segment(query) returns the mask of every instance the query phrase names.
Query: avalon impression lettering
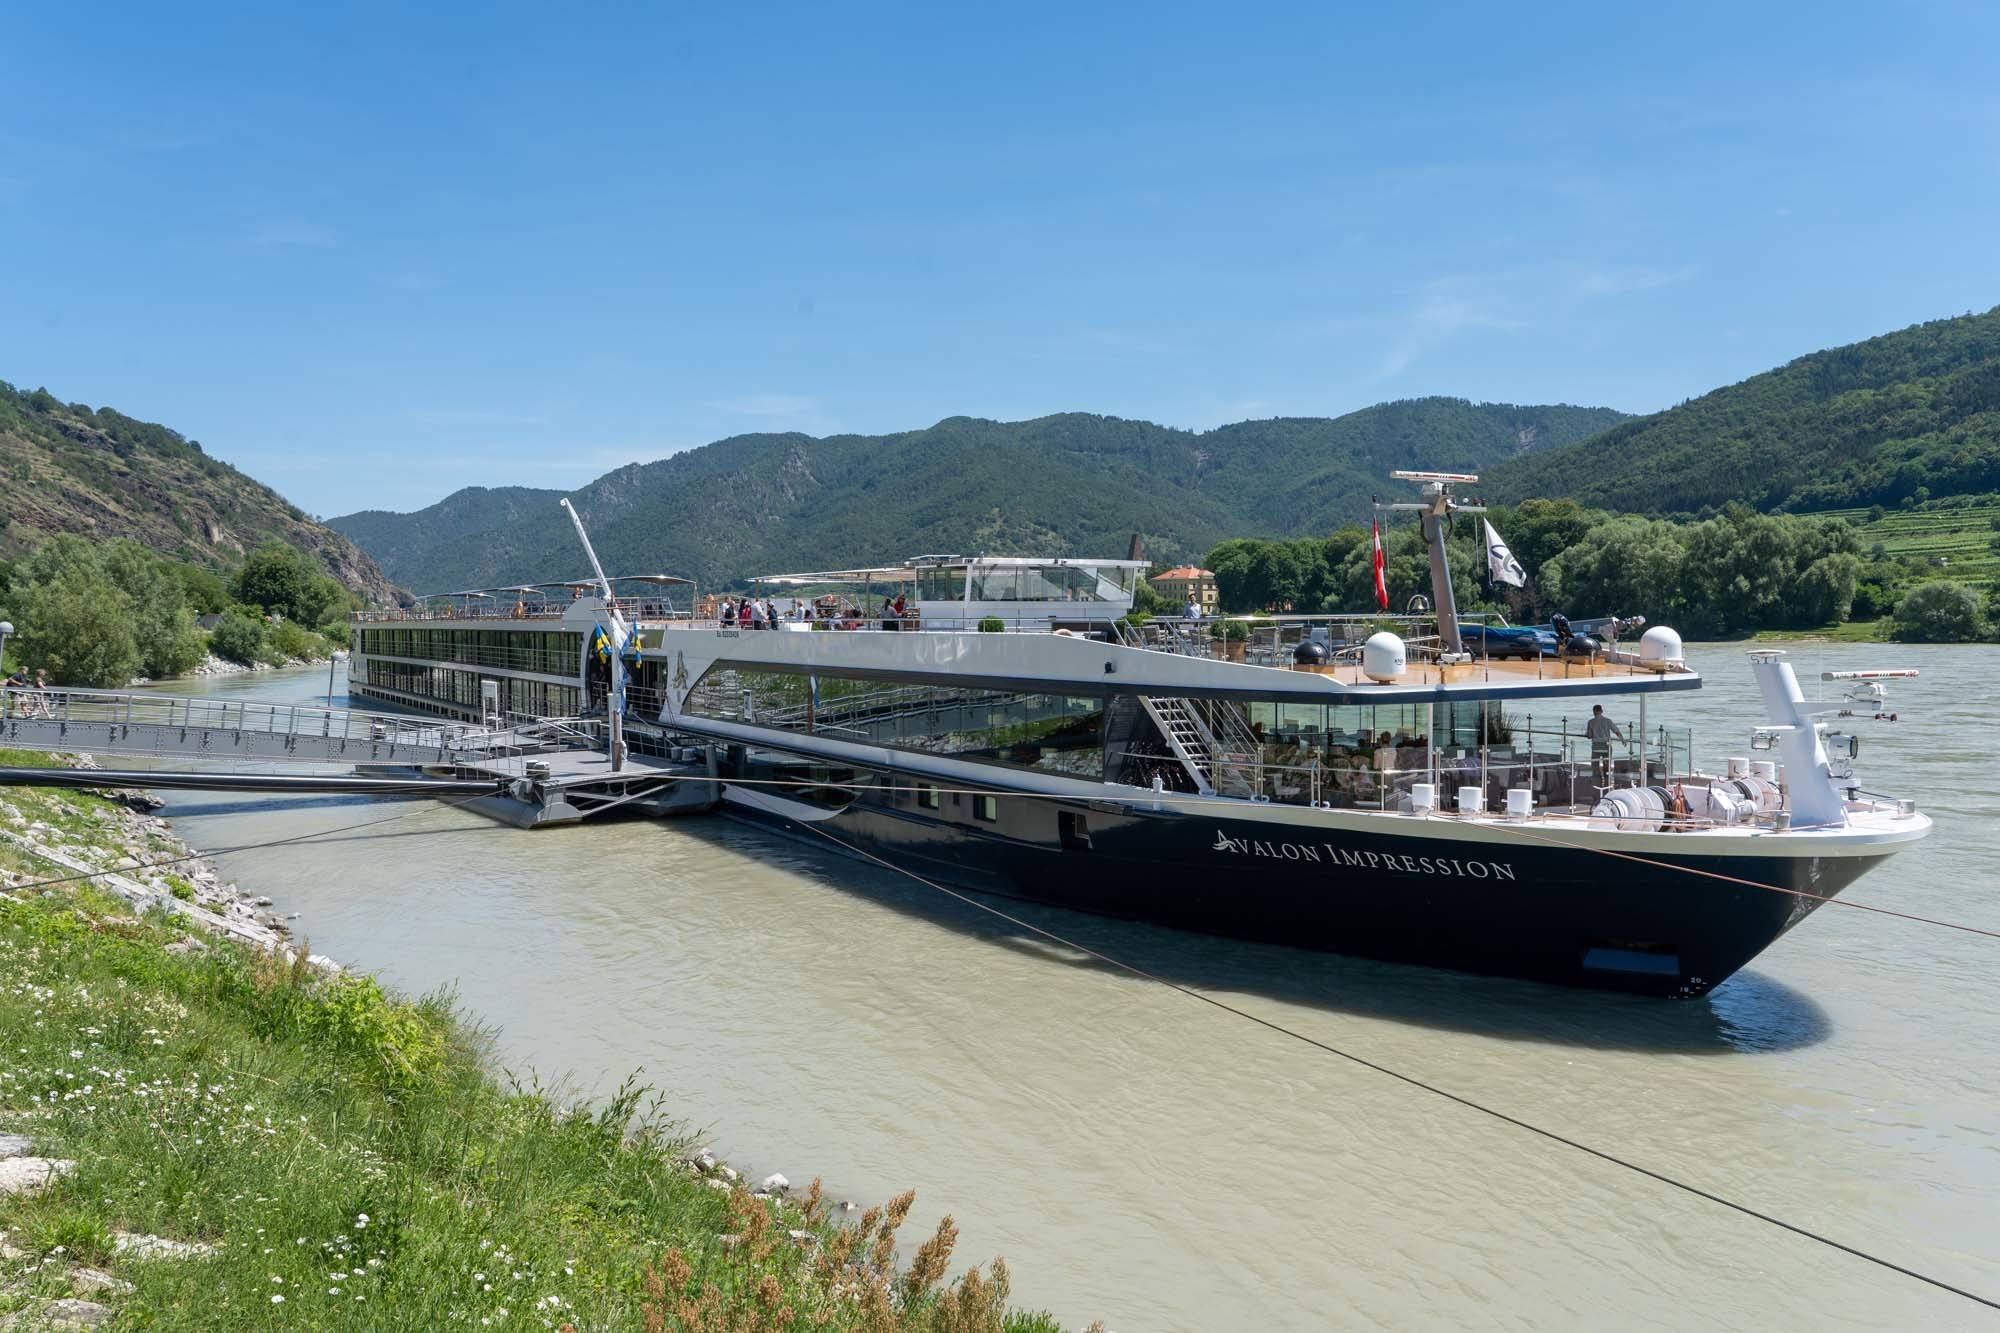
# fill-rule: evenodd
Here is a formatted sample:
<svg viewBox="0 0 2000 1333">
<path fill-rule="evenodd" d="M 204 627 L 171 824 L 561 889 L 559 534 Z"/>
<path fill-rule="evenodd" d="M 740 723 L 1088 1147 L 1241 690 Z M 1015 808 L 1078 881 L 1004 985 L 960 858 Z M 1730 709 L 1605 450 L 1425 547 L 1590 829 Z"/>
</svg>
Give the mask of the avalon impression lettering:
<svg viewBox="0 0 2000 1333">
<path fill-rule="evenodd" d="M 1329 843 L 1305 843 L 1236 838 L 1218 830 L 1211 850 L 1245 856 L 1424 875 L 1515 881 L 1516 872 L 1509 862 L 1356 850 Z"/>
</svg>

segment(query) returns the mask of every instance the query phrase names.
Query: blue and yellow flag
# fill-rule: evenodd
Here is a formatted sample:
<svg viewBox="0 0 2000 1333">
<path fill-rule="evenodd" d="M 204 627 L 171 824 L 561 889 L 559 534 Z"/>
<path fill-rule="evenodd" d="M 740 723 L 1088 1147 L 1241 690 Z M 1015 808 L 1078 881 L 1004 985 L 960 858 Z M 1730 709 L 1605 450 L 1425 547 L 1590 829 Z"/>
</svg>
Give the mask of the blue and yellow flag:
<svg viewBox="0 0 2000 1333">
<path fill-rule="evenodd" d="M 609 663 L 612 651 L 611 642 L 605 630 L 600 624 L 594 627 L 591 647 L 603 662 Z"/>
</svg>

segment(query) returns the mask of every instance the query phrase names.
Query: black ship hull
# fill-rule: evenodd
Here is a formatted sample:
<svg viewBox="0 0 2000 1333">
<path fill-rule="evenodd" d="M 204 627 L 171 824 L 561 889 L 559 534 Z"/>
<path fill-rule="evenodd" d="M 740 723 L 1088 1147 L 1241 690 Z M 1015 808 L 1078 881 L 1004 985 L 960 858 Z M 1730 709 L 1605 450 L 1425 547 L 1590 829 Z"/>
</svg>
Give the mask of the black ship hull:
<svg viewBox="0 0 2000 1333">
<path fill-rule="evenodd" d="M 1182 929 L 1380 959 L 1661 997 L 1698 997 L 1717 985 L 1889 853 L 1831 856 L 1723 856 L 1648 851 L 1643 861 L 1533 841 L 1500 825 L 1479 839 L 1341 828 L 1173 811 L 1154 812 L 1106 802 L 945 792 L 929 807 L 913 787 L 887 791 L 865 784 L 826 792 L 850 797 L 835 808 L 739 786 L 726 809 L 954 887 Z"/>
</svg>

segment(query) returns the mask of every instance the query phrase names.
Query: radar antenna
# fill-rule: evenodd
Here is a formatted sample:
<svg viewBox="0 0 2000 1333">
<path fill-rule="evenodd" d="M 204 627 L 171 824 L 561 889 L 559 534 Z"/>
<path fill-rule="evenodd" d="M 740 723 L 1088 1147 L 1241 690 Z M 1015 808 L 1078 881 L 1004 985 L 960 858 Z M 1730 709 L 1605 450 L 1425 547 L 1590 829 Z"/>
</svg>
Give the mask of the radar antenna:
<svg viewBox="0 0 2000 1333">
<path fill-rule="evenodd" d="M 1397 470 L 1390 473 L 1394 479 L 1418 482 L 1424 499 L 1417 503 L 1373 503 L 1375 512 L 1417 511 L 1429 554 L 1434 604 L 1439 633 L 1441 661 L 1462 661 L 1467 659 L 1458 623 L 1456 604 L 1445 545 L 1445 526 L 1454 512 L 1485 513 L 1484 504 L 1458 502 L 1450 492 L 1454 485 L 1478 483 L 1478 475 L 1442 472 Z"/>
</svg>

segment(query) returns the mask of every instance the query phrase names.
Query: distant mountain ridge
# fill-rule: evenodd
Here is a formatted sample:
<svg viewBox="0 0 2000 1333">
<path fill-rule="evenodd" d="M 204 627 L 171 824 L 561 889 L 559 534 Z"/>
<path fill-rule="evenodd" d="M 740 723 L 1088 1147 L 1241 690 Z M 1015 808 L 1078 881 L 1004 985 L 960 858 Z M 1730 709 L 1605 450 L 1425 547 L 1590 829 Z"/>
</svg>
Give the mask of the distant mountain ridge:
<svg viewBox="0 0 2000 1333">
<path fill-rule="evenodd" d="M 1820 351 L 1656 414 L 1632 418 L 1593 438 L 1498 466 L 1485 478 L 1496 498 L 1572 497 L 1586 504 L 1649 514 L 1699 513 L 1741 500 L 1759 509 L 1804 512 L 2000 491 L 2000 306 L 1983 313 L 1927 322 L 1852 344 Z"/>
<path fill-rule="evenodd" d="M 226 568 L 267 540 L 280 539 L 309 554 L 334 578 L 374 600 L 392 600 L 397 593 L 374 560 L 347 537 L 316 521 L 269 488 L 204 452 L 199 444 L 166 427 L 127 416 L 111 408 L 63 403 L 44 389 L 24 391 L 0 381 L 0 469 L 7 481 L 0 493 L 0 554 L 22 551 L 55 533 L 72 533 L 97 541 L 127 536 L 164 555 L 195 565 Z"/>
<path fill-rule="evenodd" d="M 1392 468 L 1481 469 L 1517 454 L 1581 441 L 1626 418 L 1611 408 L 1474 404 L 1464 399 L 1428 398 L 1387 403 L 1338 417 L 1248 421 L 1200 432 L 1076 412 L 1012 423 L 954 416 L 922 430 L 876 436 L 761 434 L 732 437 L 655 462 L 627 465 L 570 494 L 608 570 L 683 573 L 709 586 L 783 569 L 840 567 L 895 560 L 925 551 L 1123 555 L 1131 532 L 1145 534 L 1149 556 L 1197 559 L 1219 540 L 1240 535 L 1305 535 L 1361 519 Z M 466 488 L 414 514 L 363 511 L 328 521 L 376 557 L 393 580 L 423 593 L 571 576 L 584 564 L 555 490 Z"/>
</svg>

